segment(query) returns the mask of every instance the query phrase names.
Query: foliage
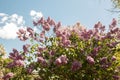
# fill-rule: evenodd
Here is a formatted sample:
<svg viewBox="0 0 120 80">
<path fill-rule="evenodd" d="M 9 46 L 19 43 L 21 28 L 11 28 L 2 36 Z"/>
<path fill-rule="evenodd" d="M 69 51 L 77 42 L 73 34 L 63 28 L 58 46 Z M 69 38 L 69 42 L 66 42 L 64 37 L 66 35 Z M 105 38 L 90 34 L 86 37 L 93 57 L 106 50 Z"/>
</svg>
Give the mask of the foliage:
<svg viewBox="0 0 120 80">
<path fill-rule="evenodd" d="M 1 43 L 0 46 L 0 56 L 4 56 L 6 53 L 6 52 L 3 45 Z"/>
<path fill-rule="evenodd" d="M 120 66 L 120 51 L 119 51 L 115 53 L 116 60 L 119 62 L 118 66 Z M 118 50 L 120 50 L 120 44 L 118 44 L 117 47 Z"/>
<path fill-rule="evenodd" d="M 4 75 L 3 79 L 6 80 L 10 79 L 11 80 L 63 80 L 119 80 L 120 75 L 119 74 L 120 70 L 118 67 L 119 62 L 117 61 L 115 56 L 114 56 L 119 50 L 120 49 L 115 47 L 120 43 L 119 41 L 120 39 L 120 28 L 116 27 L 117 22 L 114 18 L 112 22 L 110 25 L 108 30 L 105 30 L 105 26 L 103 25 L 99 22 L 95 25 L 93 29 L 87 29 L 84 27 L 79 24 L 81 23 L 77 23 L 73 26 L 67 27 L 63 27 L 60 22 L 56 23 L 55 21 L 48 17 L 48 19 L 47 20 L 43 18 L 40 19 L 36 21 L 33 21 L 34 26 L 38 27 L 40 29 L 40 33 L 35 32 L 32 28 L 28 27 L 27 29 L 21 29 L 17 32 L 18 36 L 18 38 L 22 41 L 29 41 L 29 39 L 31 43 L 23 45 L 23 51 L 19 51 L 15 49 L 10 53 L 9 57 L 12 61 L 6 67 L 11 71 L 5 75 Z M 49 35 L 52 34 L 52 36 Z"/>
<path fill-rule="evenodd" d="M 120 0 L 110 0 L 113 2 L 114 6 L 114 8 L 116 8 L 120 9 Z"/>
<path fill-rule="evenodd" d="M 10 61 L 10 59 L 5 57 L 6 56 L 6 52 L 3 45 L 1 43 L 0 46 L 0 80 L 2 80 L 2 78 L 4 75 L 5 74 L 10 71 L 10 70 L 6 68 L 6 66 Z"/>
</svg>

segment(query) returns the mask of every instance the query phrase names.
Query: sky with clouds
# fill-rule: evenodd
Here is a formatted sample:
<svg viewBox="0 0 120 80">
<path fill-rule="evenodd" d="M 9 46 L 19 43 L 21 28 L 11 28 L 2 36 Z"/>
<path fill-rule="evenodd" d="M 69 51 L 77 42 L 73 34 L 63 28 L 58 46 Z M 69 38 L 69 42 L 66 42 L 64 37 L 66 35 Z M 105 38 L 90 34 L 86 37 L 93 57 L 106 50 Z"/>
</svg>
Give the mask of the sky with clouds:
<svg viewBox="0 0 120 80">
<path fill-rule="evenodd" d="M 25 27 L 30 26 L 35 29 L 37 29 L 33 27 L 32 20 L 37 19 L 43 16 L 43 17 L 47 18 L 49 16 L 55 20 L 57 21 L 61 21 L 63 25 L 72 25 L 79 21 L 80 23 L 88 28 L 92 28 L 96 22 L 100 21 L 107 26 L 108 26 L 112 19 L 114 18 L 118 18 L 118 14 L 112 13 L 108 11 L 108 10 L 112 8 L 112 4 L 110 1 L 112 0 L 33 0 L 18 0 L 14 1 L 6 0 L 0 0 L 0 44 L 3 44 L 8 54 L 12 49 L 13 48 L 17 48 L 19 51 L 22 47 L 23 44 L 25 44 L 17 39 L 16 31 L 21 28 L 27 28 Z"/>
</svg>

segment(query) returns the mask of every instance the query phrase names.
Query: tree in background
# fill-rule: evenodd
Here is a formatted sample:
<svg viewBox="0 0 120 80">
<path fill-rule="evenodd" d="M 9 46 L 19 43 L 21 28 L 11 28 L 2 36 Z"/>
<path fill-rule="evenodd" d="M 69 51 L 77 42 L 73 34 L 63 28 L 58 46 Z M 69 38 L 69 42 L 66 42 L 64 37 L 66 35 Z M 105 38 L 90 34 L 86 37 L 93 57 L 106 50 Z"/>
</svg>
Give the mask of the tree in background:
<svg viewBox="0 0 120 80">
<path fill-rule="evenodd" d="M 0 56 L 5 57 L 6 53 L 4 46 L 1 44 L 0 45 Z"/>
<path fill-rule="evenodd" d="M 2 80 L 2 78 L 4 75 L 4 74 L 8 73 L 6 72 L 10 70 L 6 68 L 6 64 L 8 64 L 11 60 L 10 59 L 6 57 L 6 51 L 3 45 L 1 43 L 0 46 L 0 80 Z"/>
<path fill-rule="evenodd" d="M 3 65 L 4 59 L 6 52 L 3 45 L 1 43 L 0 46 L 0 80 L 3 75 Z"/>
<path fill-rule="evenodd" d="M 116 9 L 120 9 L 120 0 L 111 0 L 113 3 L 113 7 Z"/>
</svg>

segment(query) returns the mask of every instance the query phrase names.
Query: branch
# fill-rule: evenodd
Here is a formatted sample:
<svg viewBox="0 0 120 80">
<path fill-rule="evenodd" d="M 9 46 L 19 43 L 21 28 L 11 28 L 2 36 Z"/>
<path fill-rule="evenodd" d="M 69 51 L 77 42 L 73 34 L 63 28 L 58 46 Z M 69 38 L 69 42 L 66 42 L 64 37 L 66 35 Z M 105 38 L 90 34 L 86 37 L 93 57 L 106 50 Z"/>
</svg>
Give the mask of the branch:
<svg viewBox="0 0 120 80">
<path fill-rule="evenodd" d="M 120 10 L 108 10 L 107 8 L 107 11 L 111 12 L 120 13 Z"/>
</svg>

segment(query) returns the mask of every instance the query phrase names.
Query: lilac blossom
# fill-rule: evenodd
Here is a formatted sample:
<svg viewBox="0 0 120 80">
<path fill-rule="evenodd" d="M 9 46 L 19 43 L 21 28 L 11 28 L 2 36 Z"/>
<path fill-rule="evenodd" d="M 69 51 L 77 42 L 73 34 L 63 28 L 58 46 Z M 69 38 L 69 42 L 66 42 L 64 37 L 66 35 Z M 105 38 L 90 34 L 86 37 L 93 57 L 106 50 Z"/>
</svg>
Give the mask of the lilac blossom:
<svg viewBox="0 0 120 80">
<path fill-rule="evenodd" d="M 69 59 L 65 56 L 67 55 L 62 55 L 55 60 L 55 64 L 58 65 L 67 64 L 68 60 Z"/>
<path fill-rule="evenodd" d="M 46 60 L 42 57 L 38 57 L 37 60 L 37 61 L 43 65 L 44 66 L 48 65 L 47 64 Z"/>
<path fill-rule="evenodd" d="M 15 63 L 11 62 L 9 63 L 8 63 L 6 67 L 9 68 L 13 68 L 15 65 Z"/>
<path fill-rule="evenodd" d="M 24 53 L 26 53 L 30 50 L 27 49 L 31 46 L 28 44 L 24 45 L 23 44 L 23 49 Z"/>
<path fill-rule="evenodd" d="M 94 57 L 98 55 L 98 53 L 101 48 L 100 45 L 99 47 L 95 47 L 92 52 L 92 56 Z"/>
<path fill-rule="evenodd" d="M 9 59 L 10 58 L 14 60 L 17 60 L 22 58 L 22 54 L 21 56 L 18 51 L 15 49 L 13 49 L 13 53 L 10 53 Z"/>
<path fill-rule="evenodd" d="M 27 73 L 30 74 L 33 72 L 34 68 L 33 64 L 30 64 L 28 68 L 27 66 Z"/>
<path fill-rule="evenodd" d="M 115 18 L 113 18 L 111 25 L 115 27 L 117 24 L 117 22 Z"/>
<path fill-rule="evenodd" d="M 98 23 L 94 25 L 94 28 L 98 29 L 96 28 L 101 28 L 102 27 L 102 23 L 99 21 Z"/>
<path fill-rule="evenodd" d="M 79 70 L 82 66 L 82 65 L 79 61 L 75 61 L 72 63 L 71 70 L 74 71 Z"/>
<path fill-rule="evenodd" d="M 55 22 L 52 18 L 49 23 L 51 26 L 55 26 L 56 23 Z"/>
<path fill-rule="evenodd" d="M 111 60 L 114 61 L 116 60 L 116 57 L 114 56 L 112 56 Z"/>
<path fill-rule="evenodd" d="M 115 80 L 119 80 L 120 78 L 120 76 L 116 75 L 113 75 L 113 79 Z"/>
<path fill-rule="evenodd" d="M 43 38 L 45 37 L 45 31 L 43 31 L 40 33 L 40 37 Z"/>
<path fill-rule="evenodd" d="M 16 60 L 13 62 L 15 65 L 16 66 L 24 66 L 25 64 L 23 60 Z"/>
<path fill-rule="evenodd" d="M 90 56 L 86 56 L 88 57 L 86 58 L 89 64 L 91 65 L 95 64 L 95 63 L 94 59 Z"/>
<path fill-rule="evenodd" d="M 34 33 L 35 33 L 33 29 L 29 27 L 27 28 L 27 32 L 29 32 L 29 36 L 33 38 L 34 38 Z"/>
<path fill-rule="evenodd" d="M 42 25 L 44 30 L 47 31 L 51 30 L 50 29 L 50 25 L 47 23 Z"/>
<path fill-rule="evenodd" d="M 51 50 L 49 53 L 50 56 L 53 56 L 55 53 L 55 51 Z"/>
<path fill-rule="evenodd" d="M 3 78 L 4 80 L 8 80 L 14 76 L 15 75 L 11 72 L 9 73 L 7 73 Z"/>
<path fill-rule="evenodd" d="M 106 64 L 107 62 L 107 57 L 102 57 L 100 60 L 101 65 L 102 64 Z"/>
<path fill-rule="evenodd" d="M 58 57 L 55 61 L 56 66 L 57 65 L 61 65 L 62 63 L 61 59 L 59 58 Z"/>
</svg>

